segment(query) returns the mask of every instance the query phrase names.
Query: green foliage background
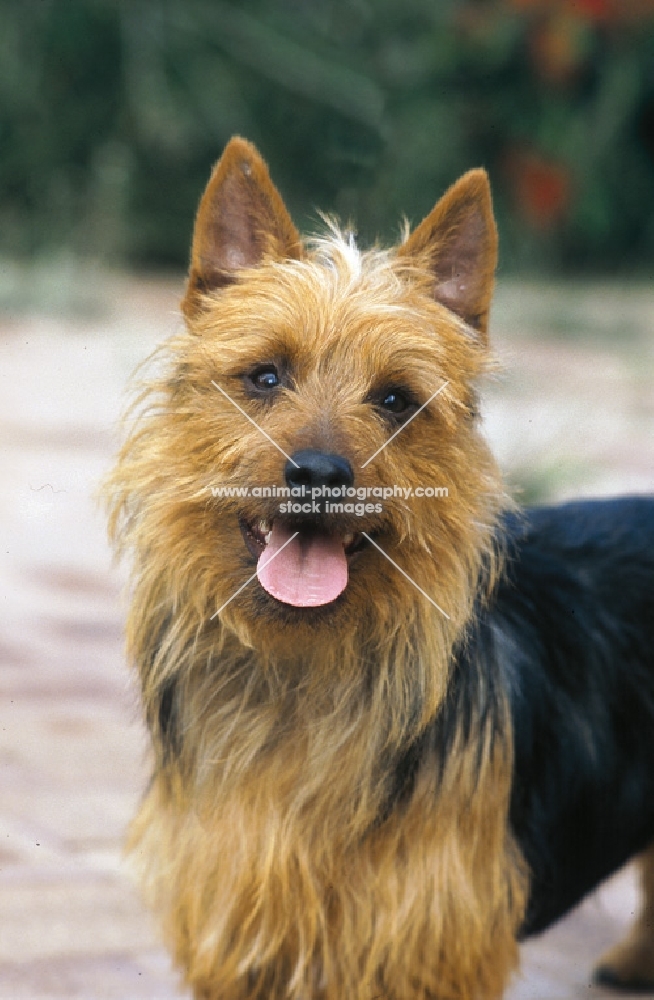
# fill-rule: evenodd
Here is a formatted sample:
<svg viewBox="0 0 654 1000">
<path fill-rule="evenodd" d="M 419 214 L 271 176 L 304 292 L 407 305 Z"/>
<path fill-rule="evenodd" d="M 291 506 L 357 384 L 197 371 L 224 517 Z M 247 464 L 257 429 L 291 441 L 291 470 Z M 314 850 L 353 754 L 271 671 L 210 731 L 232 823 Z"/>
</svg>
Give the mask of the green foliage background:
<svg viewBox="0 0 654 1000">
<path fill-rule="evenodd" d="M 0 0 L 0 255 L 28 258 L 65 248 L 96 258 L 140 265 L 184 265 L 194 210 L 211 166 L 232 133 L 244 134 L 259 146 L 301 229 L 317 228 L 316 207 L 354 219 L 364 240 L 395 238 L 403 212 L 415 223 L 459 174 L 478 163 L 489 168 L 500 222 L 504 269 L 651 271 L 654 264 L 654 30 L 650 16 L 623 21 L 593 15 L 593 3 L 478 0 L 43 0 Z"/>
</svg>

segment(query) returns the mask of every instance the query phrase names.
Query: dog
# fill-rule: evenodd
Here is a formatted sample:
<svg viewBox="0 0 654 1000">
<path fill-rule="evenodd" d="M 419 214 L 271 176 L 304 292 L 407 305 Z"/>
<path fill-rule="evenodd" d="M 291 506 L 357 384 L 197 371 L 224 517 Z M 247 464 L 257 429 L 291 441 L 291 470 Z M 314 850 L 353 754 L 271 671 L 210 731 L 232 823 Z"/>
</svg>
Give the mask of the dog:
<svg viewBox="0 0 654 1000">
<path fill-rule="evenodd" d="M 498 250 L 487 174 L 473 169 L 451 187 L 425 219 L 394 248 L 359 251 L 353 236 L 330 221 L 324 236 L 303 242 L 256 148 L 237 136 L 227 144 L 198 206 L 183 310 L 185 329 L 161 348 L 108 484 L 111 538 L 133 561 L 127 651 L 136 668 L 154 755 L 152 779 L 130 833 L 129 847 L 177 965 L 197 1000 L 487 1000 L 501 997 L 517 965 L 519 941 L 548 927 L 627 860 L 641 853 L 645 905 L 629 940 L 599 963 L 598 980 L 624 988 L 654 988 L 654 499 L 637 497 L 519 510 L 510 499 L 480 427 L 477 392 L 492 363 L 487 330 Z"/>
</svg>

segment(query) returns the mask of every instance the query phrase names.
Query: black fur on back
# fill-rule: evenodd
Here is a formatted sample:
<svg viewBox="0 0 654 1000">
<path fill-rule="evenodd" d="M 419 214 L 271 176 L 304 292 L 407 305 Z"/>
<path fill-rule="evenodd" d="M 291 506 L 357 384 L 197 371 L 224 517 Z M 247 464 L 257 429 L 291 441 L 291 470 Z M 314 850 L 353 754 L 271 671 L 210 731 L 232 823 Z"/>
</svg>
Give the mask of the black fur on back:
<svg viewBox="0 0 654 1000">
<path fill-rule="evenodd" d="M 508 558 L 507 569 L 489 608 L 480 618 L 475 642 L 467 654 L 484 664 L 489 674 L 500 675 L 510 697 L 515 755 L 514 782 L 510 813 L 511 824 L 532 872 L 530 902 L 523 930 L 524 936 L 541 931 L 581 900 L 596 885 L 654 839 L 654 499 L 635 497 L 602 501 L 581 501 L 557 507 L 529 509 L 522 519 L 510 517 L 505 524 Z"/>
<path fill-rule="evenodd" d="M 531 891 L 522 936 L 539 933 L 574 906 L 599 883 L 654 840 L 654 498 L 634 497 L 620 499 L 587 501 L 531 509 L 505 518 L 500 533 L 507 552 L 506 569 L 489 602 L 480 601 L 455 658 L 448 695 L 438 718 L 397 764 L 396 780 L 384 815 L 407 799 L 419 766 L 429 761 L 445 759 L 457 734 L 475 740 L 488 725 L 493 738 L 504 737 L 506 699 L 509 703 L 514 747 L 513 787 L 509 821 L 531 871 Z"/>
</svg>

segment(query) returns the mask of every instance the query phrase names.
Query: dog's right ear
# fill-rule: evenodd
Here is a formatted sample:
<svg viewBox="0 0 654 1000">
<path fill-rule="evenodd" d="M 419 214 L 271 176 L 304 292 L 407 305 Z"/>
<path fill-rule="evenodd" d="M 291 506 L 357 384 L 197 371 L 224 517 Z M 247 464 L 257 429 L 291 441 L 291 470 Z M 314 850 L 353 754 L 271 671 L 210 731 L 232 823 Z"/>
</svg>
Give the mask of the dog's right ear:
<svg viewBox="0 0 654 1000">
<path fill-rule="evenodd" d="M 258 266 L 265 258 L 272 259 L 300 258 L 302 254 L 301 238 L 292 221 L 280 195 L 271 180 L 265 163 L 254 146 L 239 136 L 230 140 L 215 167 L 199 205 L 194 227 L 189 275 L 182 305 L 183 314 L 189 319 L 199 311 L 203 293 L 233 283 L 240 269 Z"/>
</svg>

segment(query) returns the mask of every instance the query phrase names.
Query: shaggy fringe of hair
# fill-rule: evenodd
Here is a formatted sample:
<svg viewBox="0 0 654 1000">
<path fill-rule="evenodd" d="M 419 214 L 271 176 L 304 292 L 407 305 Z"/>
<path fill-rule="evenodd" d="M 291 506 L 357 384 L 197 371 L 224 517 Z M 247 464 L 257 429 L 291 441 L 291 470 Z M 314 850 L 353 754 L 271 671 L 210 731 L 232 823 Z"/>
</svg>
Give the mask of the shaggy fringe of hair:
<svg viewBox="0 0 654 1000">
<path fill-rule="evenodd" d="M 357 820 L 367 819 L 368 831 L 323 828 L 318 820 L 327 816 L 319 789 L 306 790 L 301 759 L 287 769 L 279 759 L 216 803 L 210 793 L 189 803 L 188 790 L 178 776 L 156 782 L 131 832 L 134 858 L 156 857 L 144 875 L 150 903 L 166 915 L 165 934 L 198 997 L 235 999 L 317 996 L 325 1000 L 436 997 L 446 1000 L 499 997 L 517 960 L 515 933 L 524 898 L 524 881 L 518 853 L 507 832 L 502 799 L 508 794 L 509 762 L 504 751 L 485 735 L 481 769 L 466 748 L 457 745 L 439 781 L 436 760 L 422 768 L 409 803 L 376 828 L 373 803 L 360 797 Z M 359 780 L 358 770 L 342 775 L 341 782 Z M 314 802 L 303 800 L 314 791 Z"/>
<path fill-rule="evenodd" d="M 389 522 L 408 553 L 414 579 L 432 580 L 435 565 L 449 620 L 381 566 L 373 621 L 353 620 L 325 646 L 293 656 L 246 619 L 235 601 L 212 622 L 217 600 L 235 590 L 237 581 L 206 542 L 219 516 L 208 492 L 208 468 L 231 480 L 245 456 L 260 449 L 256 431 L 233 435 L 233 413 L 215 392 L 207 403 L 214 341 L 227 370 L 266 336 L 238 323 L 243 298 L 238 285 L 221 290 L 219 311 L 210 293 L 191 330 L 165 345 L 163 372 L 138 396 L 134 420 L 108 485 L 111 534 L 117 549 L 133 553 L 132 599 L 128 625 L 128 652 L 139 668 L 143 699 L 157 754 L 155 778 L 132 829 L 130 845 L 152 904 L 164 917 L 166 935 L 197 997 L 207 1000 L 373 1000 L 494 998 L 500 996 L 516 960 L 515 934 L 524 912 L 526 877 L 519 853 L 506 826 L 513 757 L 507 704 L 496 694 L 492 712 L 479 705 L 468 732 L 455 730 L 445 760 L 427 743 L 408 796 L 390 808 L 398 762 L 437 720 L 450 690 L 453 647 L 461 642 L 479 592 L 491 588 L 502 561 L 495 538 L 498 514 L 508 504 L 487 446 L 465 416 L 465 393 L 489 364 L 473 333 L 430 298 L 424 274 L 378 249 L 361 255 L 347 238 L 332 231 L 307 260 L 273 263 L 244 274 L 250 311 L 284 326 L 291 300 L 310 316 L 362 315 L 374 336 L 375 323 L 406 323 L 407 356 L 424 361 L 427 379 L 445 372 L 450 382 L 440 401 L 442 466 L 451 469 L 458 496 L 435 523 L 415 523 L 401 502 L 391 502 Z M 393 459 L 389 449 L 382 459 L 387 482 L 427 481 L 434 457 Z M 369 449 L 386 432 L 352 408 L 351 427 L 359 426 Z M 448 336 L 441 346 L 432 331 L 446 316 Z M 324 323 L 304 334 L 324 345 Z"/>
</svg>

